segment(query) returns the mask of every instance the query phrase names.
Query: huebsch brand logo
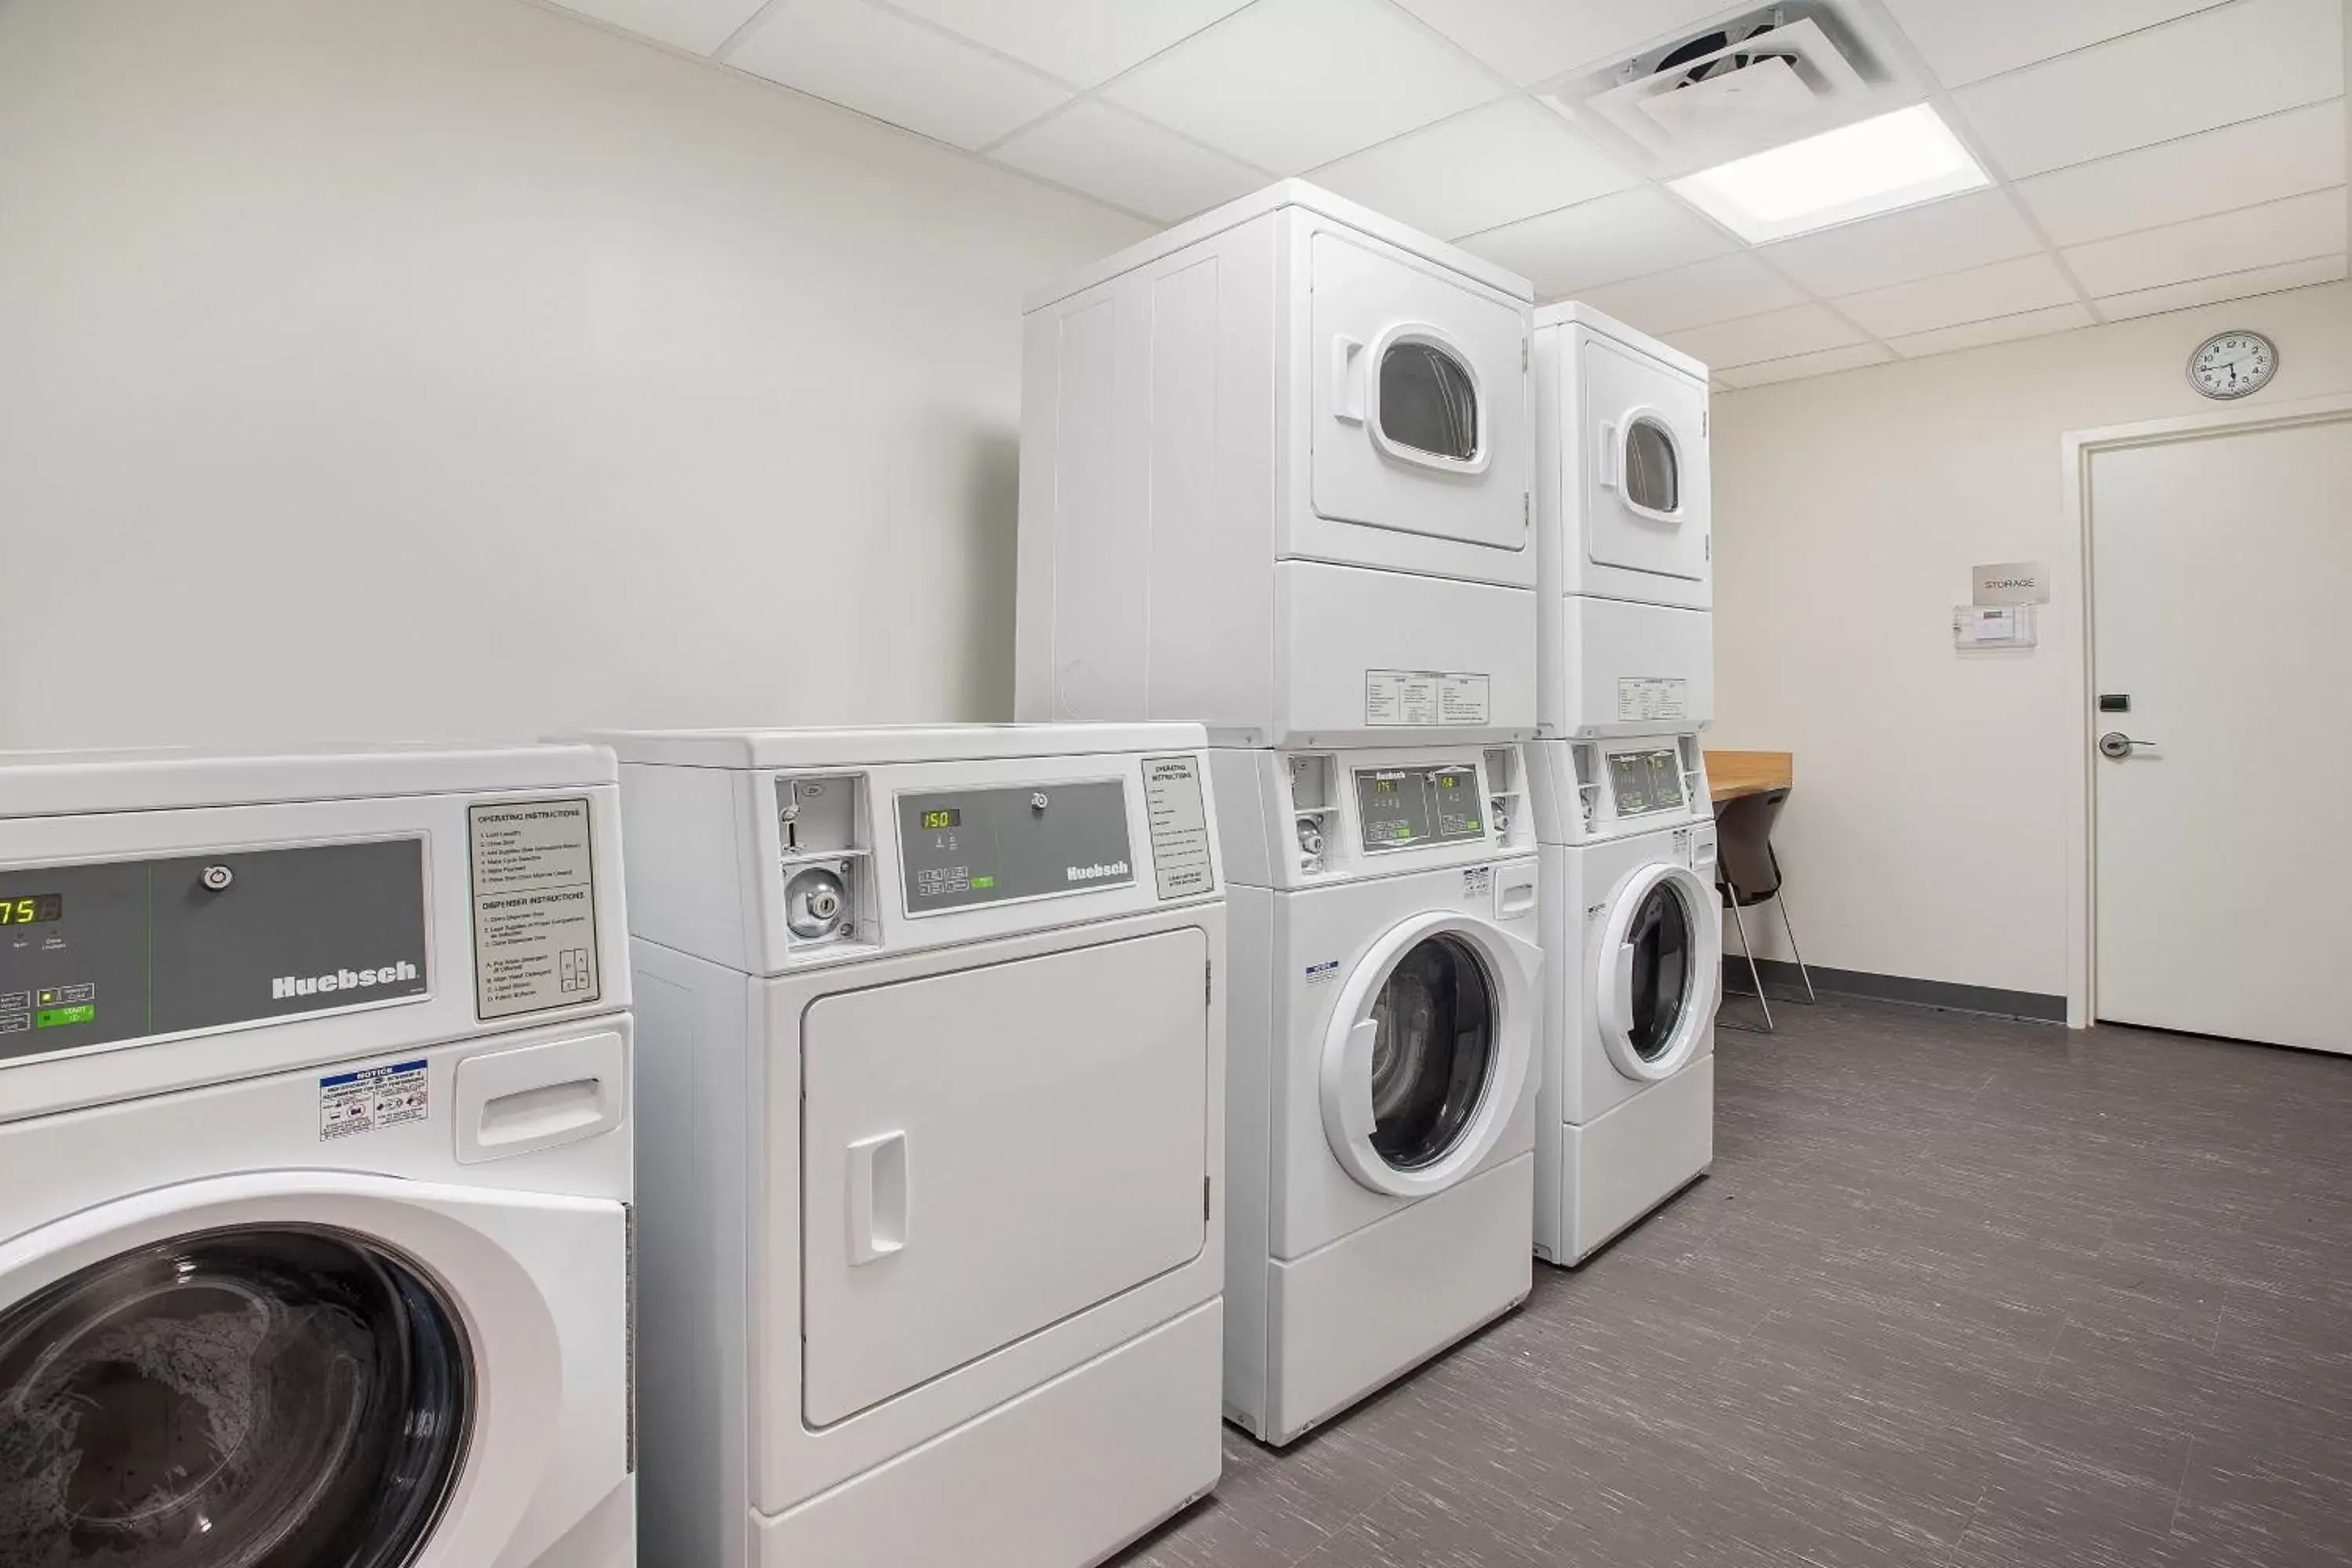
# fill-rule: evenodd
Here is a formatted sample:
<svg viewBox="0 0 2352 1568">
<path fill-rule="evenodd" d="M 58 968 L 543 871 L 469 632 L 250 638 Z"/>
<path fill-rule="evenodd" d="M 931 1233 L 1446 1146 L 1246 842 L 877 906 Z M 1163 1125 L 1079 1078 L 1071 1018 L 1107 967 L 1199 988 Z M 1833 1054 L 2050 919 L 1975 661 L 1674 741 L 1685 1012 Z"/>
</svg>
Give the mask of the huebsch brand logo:
<svg viewBox="0 0 2352 1568">
<path fill-rule="evenodd" d="M 357 971 L 344 969 L 317 976 L 281 976 L 271 980 L 273 1000 L 365 988 L 418 980 L 420 972 L 412 963 L 403 960 L 393 965 Z"/>
<path fill-rule="evenodd" d="M 1084 882 L 1108 879 L 1128 877 L 1131 874 L 1129 864 L 1125 858 L 1116 862 L 1068 867 L 1065 869 L 1066 880 L 1073 882 Z"/>
</svg>

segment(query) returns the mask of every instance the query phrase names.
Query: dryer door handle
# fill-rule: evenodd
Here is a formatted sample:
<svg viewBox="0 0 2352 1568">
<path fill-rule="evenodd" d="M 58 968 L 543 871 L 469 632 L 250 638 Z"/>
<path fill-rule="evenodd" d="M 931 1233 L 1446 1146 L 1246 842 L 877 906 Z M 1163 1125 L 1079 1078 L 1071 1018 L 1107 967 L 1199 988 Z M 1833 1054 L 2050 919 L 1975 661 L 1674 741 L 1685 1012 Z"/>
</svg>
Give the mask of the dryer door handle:
<svg viewBox="0 0 2352 1568">
<path fill-rule="evenodd" d="M 1620 458 L 1619 424 L 1612 419 L 1601 422 L 1597 437 L 1596 472 L 1597 483 L 1605 488 L 1619 488 L 1621 475 Z"/>
<path fill-rule="evenodd" d="M 1334 417 L 1343 423 L 1363 424 L 1365 402 L 1362 359 L 1365 344 L 1361 341 L 1339 334 L 1332 339 L 1332 408 Z"/>
<path fill-rule="evenodd" d="M 907 1233 L 908 1206 L 906 1133 L 901 1130 L 852 1142 L 848 1149 L 847 1225 L 852 1267 L 866 1265 L 904 1250 Z"/>
</svg>

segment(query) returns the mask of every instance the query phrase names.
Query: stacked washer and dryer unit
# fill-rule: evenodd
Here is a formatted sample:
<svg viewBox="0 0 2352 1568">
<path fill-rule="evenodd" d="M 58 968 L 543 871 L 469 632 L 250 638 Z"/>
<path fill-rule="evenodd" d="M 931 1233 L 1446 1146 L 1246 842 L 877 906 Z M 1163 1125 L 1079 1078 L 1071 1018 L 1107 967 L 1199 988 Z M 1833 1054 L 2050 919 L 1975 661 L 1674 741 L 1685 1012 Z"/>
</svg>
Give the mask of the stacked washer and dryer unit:
<svg viewBox="0 0 2352 1568">
<path fill-rule="evenodd" d="M 0 1561 L 16 1568 L 231 1562 L 258 1568 L 625 1568 L 635 1562 L 630 1321 L 630 1002 L 613 758 L 585 746 L 228 758 L 189 753 L 35 754 L 0 765 Z"/>
<path fill-rule="evenodd" d="M 1223 999 L 1229 1042 L 1224 1412 L 1265 1441 L 1286 1444 L 1513 1307 L 1530 1291 L 1538 975 L 1536 839 L 1521 742 L 1536 728 L 1537 564 L 1530 521 L 1529 285 L 1513 275 L 1308 185 L 1288 182 L 1194 219 L 1032 300 L 1025 322 L 1016 710 L 1026 721 L 1178 720 L 1204 725 L 1225 859 L 1234 970 Z"/>
<path fill-rule="evenodd" d="M 1721 981 L 1720 911 L 1713 885 L 1716 843 L 1699 733 L 1713 717 L 1708 381 L 1705 365 L 1581 304 L 1564 304 L 1537 313 L 1533 367 L 1541 456 L 1536 489 L 1540 555 L 1540 739 L 1530 747 L 1542 879 L 1546 1050 L 1537 1137 L 1536 1255 L 1573 1266 L 1700 1175 L 1712 1161 L 1714 1017 Z"/>
</svg>

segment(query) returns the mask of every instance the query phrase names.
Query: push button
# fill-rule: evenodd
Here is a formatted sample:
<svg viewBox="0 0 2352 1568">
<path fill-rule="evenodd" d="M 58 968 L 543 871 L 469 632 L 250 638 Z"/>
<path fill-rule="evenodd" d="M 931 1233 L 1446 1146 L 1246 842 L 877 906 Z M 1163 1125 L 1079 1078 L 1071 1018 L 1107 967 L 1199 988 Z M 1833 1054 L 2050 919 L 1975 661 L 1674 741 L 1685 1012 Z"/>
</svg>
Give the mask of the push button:
<svg viewBox="0 0 2352 1568">
<path fill-rule="evenodd" d="M 4 1035 L 31 1030 L 33 1021 L 30 1014 L 22 1012 L 0 1013 L 0 1035 Z M 23 999 L 20 994 L 13 998 L 20 1003 Z"/>
<path fill-rule="evenodd" d="M 19 1012 L 28 1009 L 31 1005 L 30 993 L 22 991 L 0 994 L 0 1014 Z"/>
<path fill-rule="evenodd" d="M 92 1002 L 95 998 L 95 984 L 78 984 L 59 987 L 59 998 L 64 1004 L 70 1005 Z"/>
</svg>

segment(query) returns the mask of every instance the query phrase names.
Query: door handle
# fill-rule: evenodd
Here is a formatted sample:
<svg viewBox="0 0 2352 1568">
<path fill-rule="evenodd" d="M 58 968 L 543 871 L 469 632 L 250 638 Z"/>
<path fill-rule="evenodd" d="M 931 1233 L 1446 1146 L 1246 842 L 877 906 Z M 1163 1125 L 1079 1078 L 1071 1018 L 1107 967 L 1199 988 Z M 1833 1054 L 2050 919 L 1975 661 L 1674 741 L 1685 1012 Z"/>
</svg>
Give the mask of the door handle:
<svg viewBox="0 0 2352 1568">
<path fill-rule="evenodd" d="M 2148 740 L 2133 738 L 2120 731 L 2107 731 L 2098 738 L 2097 750 L 2107 758 L 2118 760 L 2129 758 L 2138 747 L 2154 747 L 2157 743 Z"/>
<path fill-rule="evenodd" d="M 852 1142 L 849 1147 L 848 1228 L 852 1267 L 866 1265 L 904 1250 L 908 1220 L 908 1196 L 906 1133 L 901 1130 Z"/>
<path fill-rule="evenodd" d="M 1364 422 L 1364 401 L 1360 359 L 1365 347 L 1363 342 L 1345 336 L 1336 336 L 1332 341 L 1332 403 L 1334 417 L 1343 422 L 1360 424 Z"/>
<path fill-rule="evenodd" d="M 1619 461 L 1618 424 L 1614 421 L 1602 421 L 1598 428 L 1597 447 L 1596 481 L 1604 488 L 1618 488 L 1620 481 Z"/>
</svg>

